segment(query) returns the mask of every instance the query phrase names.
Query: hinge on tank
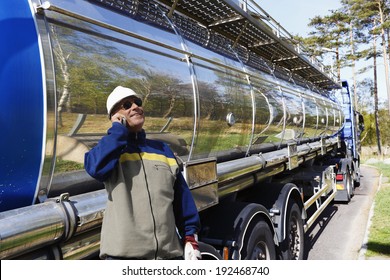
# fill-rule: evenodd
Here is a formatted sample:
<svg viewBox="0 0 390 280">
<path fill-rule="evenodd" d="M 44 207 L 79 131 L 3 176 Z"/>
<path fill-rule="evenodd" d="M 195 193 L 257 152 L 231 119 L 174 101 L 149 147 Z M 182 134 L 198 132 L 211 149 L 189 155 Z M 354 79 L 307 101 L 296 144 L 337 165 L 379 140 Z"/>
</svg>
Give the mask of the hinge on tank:
<svg viewBox="0 0 390 280">
<path fill-rule="evenodd" d="M 50 8 L 51 4 L 49 1 L 46 1 L 41 4 L 42 5 L 37 6 L 35 3 L 34 6 L 35 13 L 43 13 L 44 10 L 48 10 Z"/>
<path fill-rule="evenodd" d="M 69 193 L 62 193 L 57 199 L 56 201 L 57 203 L 64 202 L 68 202 L 70 197 Z"/>
<path fill-rule="evenodd" d="M 169 18 L 172 18 L 172 16 L 174 12 L 179 1 L 180 0 L 175 0 L 170 10 L 167 15 Z"/>
</svg>

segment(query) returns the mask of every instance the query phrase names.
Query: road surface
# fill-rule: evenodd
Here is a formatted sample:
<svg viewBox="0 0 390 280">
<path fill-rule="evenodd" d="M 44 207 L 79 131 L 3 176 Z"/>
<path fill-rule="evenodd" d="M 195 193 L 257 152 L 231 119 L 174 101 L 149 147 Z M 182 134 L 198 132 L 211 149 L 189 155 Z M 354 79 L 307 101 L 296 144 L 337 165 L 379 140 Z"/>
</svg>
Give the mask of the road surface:
<svg viewBox="0 0 390 280">
<path fill-rule="evenodd" d="M 306 255 L 306 259 L 313 260 L 355 260 L 359 258 L 359 254 L 364 240 L 370 210 L 373 200 L 378 188 L 380 173 L 377 169 L 366 166 L 361 166 L 361 172 L 362 174 L 360 187 L 355 189 L 355 194 L 351 201 L 347 204 L 339 203 L 330 204 L 317 220 L 313 227 L 307 231 L 305 236 L 306 242 L 305 247 Z"/>
</svg>

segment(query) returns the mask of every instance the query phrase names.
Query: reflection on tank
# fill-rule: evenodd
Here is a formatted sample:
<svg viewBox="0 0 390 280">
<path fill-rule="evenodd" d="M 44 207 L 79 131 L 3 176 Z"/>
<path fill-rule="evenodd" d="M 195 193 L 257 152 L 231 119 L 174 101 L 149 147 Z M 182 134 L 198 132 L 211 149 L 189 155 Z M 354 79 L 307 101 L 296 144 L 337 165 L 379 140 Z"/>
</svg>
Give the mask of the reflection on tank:
<svg viewBox="0 0 390 280">
<path fill-rule="evenodd" d="M 47 13 L 50 19 L 49 27 L 54 53 L 57 90 L 58 133 L 56 145 L 56 158 L 55 173 L 57 177 L 66 172 L 83 169 L 84 153 L 96 144 L 110 126 L 105 110 L 105 101 L 108 93 L 117 85 L 122 85 L 133 89 L 142 97 L 147 120 L 145 128 L 150 138 L 160 139 L 170 144 L 172 148 L 183 161 L 209 157 L 216 157 L 218 161 L 240 157 L 256 153 L 278 149 L 290 142 L 307 142 L 337 133 L 342 124 L 339 108 L 317 95 L 313 95 L 309 89 L 278 80 L 271 75 L 260 72 L 251 65 L 244 67 L 241 61 L 235 58 L 240 57 L 233 49 L 217 50 L 197 44 L 182 31 L 188 49 L 205 59 L 191 58 L 191 66 L 177 50 L 184 48 L 169 22 L 159 23 L 164 26 L 157 32 L 149 26 L 156 24 L 147 20 L 138 21 L 136 16 L 127 19 L 127 28 L 134 26 L 134 31 L 161 38 L 171 49 L 108 30 L 58 14 Z"/>
</svg>

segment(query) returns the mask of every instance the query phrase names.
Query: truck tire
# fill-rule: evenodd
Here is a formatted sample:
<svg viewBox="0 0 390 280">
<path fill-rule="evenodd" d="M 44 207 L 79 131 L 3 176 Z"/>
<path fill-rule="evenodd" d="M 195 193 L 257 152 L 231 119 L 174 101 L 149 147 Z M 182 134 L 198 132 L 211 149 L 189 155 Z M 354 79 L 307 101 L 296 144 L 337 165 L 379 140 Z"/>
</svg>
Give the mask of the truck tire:
<svg viewBox="0 0 390 280">
<path fill-rule="evenodd" d="M 199 242 L 199 249 L 201 253 L 202 259 L 203 260 L 222 260 L 222 257 L 216 249 L 212 246 L 208 244 L 201 242 Z"/>
<path fill-rule="evenodd" d="M 354 185 L 352 175 L 348 167 L 346 174 L 345 175 L 345 186 L 347 190 L 348 194 L 348 202 L 350 201 L 354 194 Z"/>
<path fill-rule="evenodd" d="M 286 225 L 285 224 L 286 232 L 286 236 L 281 245 L 281 253 L 284 260 L 302 260 L 304 257 L 304 234 L 303 221 L 301 215 L 301 211 L 299 207 L 296 202 L 290 202 L 288 206 L 287 212 Z"/>
<path fill-rule="evenodd" d="M 246 260 L 272 260 L 276 259 L 276 254 L 275 245 L 273 241 L 273 236 L 268 224 L 267 224 L 261 217 L 254 226 L 249 234 L 248 240 L 244 244 L 246 255 L 244 258 Z"/>
<path fill-rule="evenodd" d="M 353 170 L 352 174 L 354 188 L 356 188 L 360 186 L 360 159 L 356 159 L 358 160 L 353 161 Z"/>
<path fill-rule="evenodd" d="M 343 179 L 342 183 L 344 187 L 344 188 L 343 192 L 345 193 L 344 199 L 335 200 L 338 201 L 348 203 L 350 202 L 352 197 L 354 194 L 354 185 L 352 175 L 349 168 L 347 168 L 343 174 Z"/>
</svg>

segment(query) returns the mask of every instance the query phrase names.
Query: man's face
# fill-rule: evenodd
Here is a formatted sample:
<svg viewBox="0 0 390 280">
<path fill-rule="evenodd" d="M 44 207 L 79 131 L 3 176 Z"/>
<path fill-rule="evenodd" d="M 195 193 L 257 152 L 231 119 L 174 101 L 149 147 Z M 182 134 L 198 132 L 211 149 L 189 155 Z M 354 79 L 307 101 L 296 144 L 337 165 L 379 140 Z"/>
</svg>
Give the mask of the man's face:
<svg viewBox="0 0 390 280">
<path fill-rule="evenodd" d="M 143 126 L 145 120 L 144 111 L 142 107 L 142 101 L 140 98 L 133 96 L 125 98 L 119 102 L 118 106 L 116 106 L 116 114 L 120 113 L 119 114 L 123 115 L 126 119 L 127 125 L 130 131 L 136 132 L 141 130 Z"/>
</svg>

